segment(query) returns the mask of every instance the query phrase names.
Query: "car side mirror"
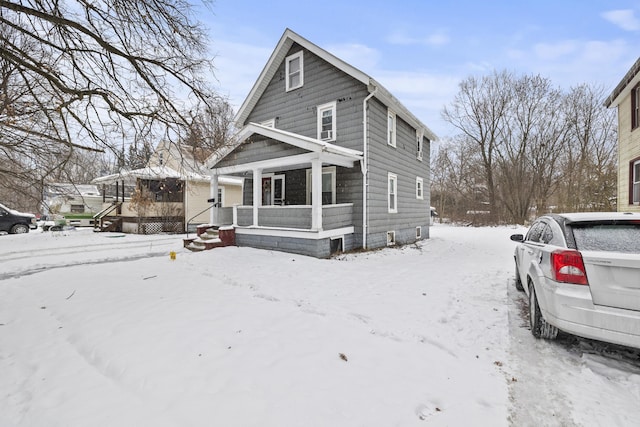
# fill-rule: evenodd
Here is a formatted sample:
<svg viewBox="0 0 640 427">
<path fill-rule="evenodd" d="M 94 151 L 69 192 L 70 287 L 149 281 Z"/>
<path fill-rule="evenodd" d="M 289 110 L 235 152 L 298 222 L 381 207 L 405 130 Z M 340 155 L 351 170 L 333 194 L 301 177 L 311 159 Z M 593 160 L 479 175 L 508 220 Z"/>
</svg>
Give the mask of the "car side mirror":
<svg viewBox="0 0 640 427">
<path fill-rule="evenodd" d="M 514 234 L 510 236 L 510 240 L 517 242 L 522 242 L 524 241 L 524 237 L 523 234 Z"/>
</svg>

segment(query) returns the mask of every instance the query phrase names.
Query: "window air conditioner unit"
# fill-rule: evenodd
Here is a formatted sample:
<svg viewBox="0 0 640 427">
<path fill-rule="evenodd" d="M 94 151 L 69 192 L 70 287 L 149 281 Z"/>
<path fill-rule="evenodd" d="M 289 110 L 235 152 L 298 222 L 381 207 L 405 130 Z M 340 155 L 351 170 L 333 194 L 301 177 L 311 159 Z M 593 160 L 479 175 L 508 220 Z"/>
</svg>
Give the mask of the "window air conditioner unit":
<svg viewBox="0 0 640 427">
<path fill-rule="evenodd" d="M 328 140 L 333 139 L 333 131 L 331 130 L 327 130 L 329 131 L 322 131 L 321 134 L 321 140 Z"/>
</svg>

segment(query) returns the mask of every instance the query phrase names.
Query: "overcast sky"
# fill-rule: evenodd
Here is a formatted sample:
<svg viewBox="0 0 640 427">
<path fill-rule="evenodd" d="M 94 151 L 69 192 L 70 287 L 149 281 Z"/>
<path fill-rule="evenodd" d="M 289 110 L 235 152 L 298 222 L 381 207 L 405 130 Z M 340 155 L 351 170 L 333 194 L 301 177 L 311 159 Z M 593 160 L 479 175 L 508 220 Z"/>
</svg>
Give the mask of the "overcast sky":
<svg viewBox="0 0 640 427">
<path fill-rule="evenodd" d="M 210 9 L 202 9 L 199 17 L 210 29 L 212 54 L 216 55 L 216 84 L 222 94 L 228 96 L 235 110 L 241 105 L 285 30 L 289 28 L 379 81 L 440 137 L 452 136 L 453 131 L 440 117 L 442 106 L 450 104 L 457 92 L 459 82 L 472 75 L 489 75 L 495 70 L 507 70 L 520 74 L 538 74 L 550 78 L 555 85 L 566 89 L 581 83 L 601 85 L 608 91 L 612 90 L 640 55 L 640 0 L 611 0 L 463 1 L 400 1 L 340 1 L 328 0 L 311 2 L 282 0 L 216 0 Z"/>
</svg>

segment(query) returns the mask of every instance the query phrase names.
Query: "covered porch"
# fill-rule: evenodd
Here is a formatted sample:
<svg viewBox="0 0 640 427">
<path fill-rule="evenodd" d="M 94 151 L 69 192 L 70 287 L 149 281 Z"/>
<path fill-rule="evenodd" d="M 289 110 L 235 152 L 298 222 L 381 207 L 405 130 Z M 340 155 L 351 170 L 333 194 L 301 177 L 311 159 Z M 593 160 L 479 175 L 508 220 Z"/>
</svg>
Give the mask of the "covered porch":
<svg viewBox="0 0 640 427">
<path fill-rule="evenodd" d="M 211 223 L 220 226 L 231 226 L 235 227 L 236 241 L 238 245 L 286 251 L 324 257 L 335 251 L 353 249 L 354 229 L 354 200 L 341 199 L 335 194 L 339 181 L 345 170 L 357 175 L 361 174 L 360 165 L 363 153 L 315 139 L 252 123 L 244 128 L 238 136 L 241 141 L 255 134 L 303 150 L 281 150 L 283 155 L 261 160 L 239 162 L 211 168 L 211 194 L 216 194 L 219 183 L 218 177 L 225 175 L 243 176 L 246 182 L 243 204 L 225 208 L 216 208 L 211 211 Z"/>
</svg>

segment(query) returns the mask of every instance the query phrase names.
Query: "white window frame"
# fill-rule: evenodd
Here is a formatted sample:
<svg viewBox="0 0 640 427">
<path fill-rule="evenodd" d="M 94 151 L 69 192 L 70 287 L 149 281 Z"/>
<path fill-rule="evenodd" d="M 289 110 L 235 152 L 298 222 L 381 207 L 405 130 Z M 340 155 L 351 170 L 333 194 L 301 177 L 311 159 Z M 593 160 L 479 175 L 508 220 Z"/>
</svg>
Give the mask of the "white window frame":
<svg viewBox="0 0 640 427">
<path fill-rule="evenodd" d="M 321 105 L 317 107 L 317 139 L 325 141 L 336 141 L 336 107 L 337 103 L 334 101 L 329 103 Z M 329 135 L 322 139 L 322 114 L 327 111 L 331 111 L 332 119 L 331 126 L 332 128 Z"/>
<path fill-rule="evenodd" d="M 328 166 L 322 168 L 322 175 L 331 175 L 332 199 L 331 204 L 336 204 L 336 166 Z M 312 176 L 312 169 L 306 169 L 306 204 L 311 205 L 312 203 L 311 198 Z"/>
<path fill-rule="evenodd" d="M 272 118 L 272 119 L 265 121 L 264 121 L 260 123 L 261 125 L 266 127 L 275 128 L 275 118 Z"/>
<path fill-rule="evenodd" d="M 398 180 L 397 175 L 389 172 L 388 175 L 388 213 L 398 213 L 398 195 L 397 186 Z"/>
<path fill-rule="evenodd" d="M 421 226 L 417 226 L 416 229 L 416 239 L 421 239 L 422 235 L 421 230 L 422 229 Z"/>
<path fill-rule="evenodd" d="M 389 109 L 388 108 L 387 121 L 387 144 L 395 148 L 397 139 L 396 137 L 397 125 L 397 116 L 395 112 Z"/>
<path fill-rule="evenodd" d="M 420 131 L 416 130 L 417 148 L 417 159 L 421 161 L 423 160 L 423 147 L 424 149 L 423 141 L 424 137 L 424 133 L 421 129 Z"/>
<path fill-rule="evenodd" d="M 286 91 L 290 91 L 302 87 L 304 83 L 304 74 L 303 55 L 303 51 L 300 51 L 287 57 L 285 61 L 286 88 Z M 299 83 L 295 86 L 291 86 L 291 80 L 292 74 L 290 70 L 290 66 L 291 62 L 296 59 L 299 59 L 299 63 L 300 65 L 298 73 L 299 73 Z"/>
<path fill-rule="evenodd" d="M 634 205 L 640 205 L 640 173 L 636 174 L 637 169 L 640 169 L 640 160 L 634 161 L 631 166 L 632 168 L 631 175 L 632 195 L 631 203 Z"/>
<path fill-rule="evenodd" d="M 424 200 L 424 183 L 423 178 L 419 177 L 416 177 L 416 199 L 420 200 Z"/>
</svg>

